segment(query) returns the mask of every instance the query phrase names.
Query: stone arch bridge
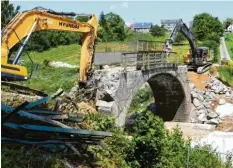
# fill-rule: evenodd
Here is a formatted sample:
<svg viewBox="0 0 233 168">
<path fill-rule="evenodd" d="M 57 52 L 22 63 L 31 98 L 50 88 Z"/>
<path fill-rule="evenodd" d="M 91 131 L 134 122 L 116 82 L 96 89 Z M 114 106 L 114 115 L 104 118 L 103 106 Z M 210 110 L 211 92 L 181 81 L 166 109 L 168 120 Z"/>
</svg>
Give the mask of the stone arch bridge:
<svg viewBox="0 0 233 168">
<path fill-rule="evenodd" d="M 189 121 L 189 118 L 191 109 L 191 99 L 189 85 L 187 79 L 187 66 L 179 66 L 175 63 L 169 63 L 166 53 L 160 52 L 149 52 L 142 53 L 136 52 L 138 53 L 130 53 L 124 54 L 120 53 L 121 57 L 121 65 L 124 67 L 119 71 L 114 71 L 114 68 L 109 70 L 108 69 L 98 70 L 95 72 L 94 76 L 97 87 L 96 106 L 98 111 L 115 117 L 116 119 L 117 125 L 122 126 L 125 124 L 127 113 L 134 95 L 147 81 L 153 91 L 156 108 L 156 113 L 166 121 L 174 120 L 175 121 Z M 126 64 L 126 56 L 130 55 L 130 63 Z M 132 62 L 137 64 L 133 65 Z"/>
</svg>

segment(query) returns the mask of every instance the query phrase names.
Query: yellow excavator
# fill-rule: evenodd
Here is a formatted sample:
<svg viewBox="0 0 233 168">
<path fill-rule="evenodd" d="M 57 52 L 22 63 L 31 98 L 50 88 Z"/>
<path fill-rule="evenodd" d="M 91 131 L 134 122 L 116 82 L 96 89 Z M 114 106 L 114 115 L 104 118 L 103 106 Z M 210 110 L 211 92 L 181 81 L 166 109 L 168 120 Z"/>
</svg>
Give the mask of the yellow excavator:
<svg viewBox="0 0 233 168">
<path fill-rule="evenodd" d="M 80 64 L 80 77 L 79 82 L 83 84 L 87 82 L 89 76 L 92 71 L 92 66 L 94 54 L 94 49 L 95 41 L 97 37 L 97 32 L 98 20 L 94 14 L 90 14 L 88 22 L 83 22 L 77 21 L 67 17 L 70 16 L 74 17 L 79 15 L 74 13 L 56 12 L 50 9 L 46 9 L 38 7 L 31 10 L 20 13 L 17 14 L 2 31 L 1 50 L 1 79 L 5 81 L 14 81 L 12 80 L 20 81 L 28 79 L 28 72 L 26 67 L 17 64 L 22 53 L 33 32 L 38 31 L 45 30 L 62 31 L 75 32 L 79 32 L 83 34 L 82 39 L 81 53 Z M 9 60 L 9 51 L 18 43 L 20 43 L 20 47 L 16 53 L 13 60 Z M 24 39 L 23 43 L 21 41 Z"/>
<path fill-rule="evenodd" d="M 193 34 L 182 20 L 183 19 L 178 19 L 174 28 L 166 42 L 165 46 L 165 50 L 168 54 L 171 50 L 172 52 L 172 45 L 176 36 L 177 36 L 178 32 L 180 32 L 185 36 L 189 43 L 190 47 L 189 51 L 187 53 L 185 57 L 184 55 L 184 64 L 187 65 L 188 69 L 188 70 L 192 70 L 197 71 L 197 73 L 201 74 L 209 70 L 209 69 L 212 64 L 213 57 L 210 52 L 209 48 L 204 46 L 200 47 L 197 46 L 195 38 Z"/>
</svg>

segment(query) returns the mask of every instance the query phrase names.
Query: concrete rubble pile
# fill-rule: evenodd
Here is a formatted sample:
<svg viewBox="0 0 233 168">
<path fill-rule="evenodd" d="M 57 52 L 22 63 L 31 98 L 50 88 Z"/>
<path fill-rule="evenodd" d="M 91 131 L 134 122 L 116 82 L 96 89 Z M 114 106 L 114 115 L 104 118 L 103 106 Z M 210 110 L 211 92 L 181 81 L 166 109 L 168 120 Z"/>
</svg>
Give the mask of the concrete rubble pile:
<svg viewBox="0 0 233 168">
<path fill-rule="evenodd" d="M 196 141 L 194 140 L 191 141 L 191 147 L 195 148 L 195 147 L 199 148 L 201 146 L 210 145 L 220 157 L 223 162 L 226 162 L 229 158 L 229 156 L 233 154 L 232 151 L 233 153 L 233 132 L 227 132 L 215 131 L 211 133 L 206 137 L 201 139 L 201 140 Z M 233 165 L 233 160 L 231 160 L 231 164 Z"/>
<path fill-rule="evenodd" d="M 227 101 L 232 101 L 233 99 L 233 92 L 231 88 L 226 86 L 221 82 L 215 78 L 211 76 L 211 80 L 205 84 L 206 89 L 205 91 L 201 91 L 196 88 L 194 84 L 190 84 L 192 101 L 191 122 L 196 123 L 208 124 L 217 125 L 223 120 L 223 116 L 222 116 L 220 111 L 216 110 L 218 107 L 226 105 L 231 103 L 227 103 Z"/>
<path fill-rule="evenodd" d="M 97 87 L 98 89 L 96 95 L 96 101 L 97 111 L 100 111 L 106 114 L 110 114 L 110 113 L 115 110 L 112 109 L 117 109 L 117 106 L 115 102 L 113 101 L 116 95 L 115 95 L 118 88 L 120 84 L 120 78 L 119 73 L 108 73 L 96 72 L 95 79 L 95 81 L 98 83 Z"/>
</svg>

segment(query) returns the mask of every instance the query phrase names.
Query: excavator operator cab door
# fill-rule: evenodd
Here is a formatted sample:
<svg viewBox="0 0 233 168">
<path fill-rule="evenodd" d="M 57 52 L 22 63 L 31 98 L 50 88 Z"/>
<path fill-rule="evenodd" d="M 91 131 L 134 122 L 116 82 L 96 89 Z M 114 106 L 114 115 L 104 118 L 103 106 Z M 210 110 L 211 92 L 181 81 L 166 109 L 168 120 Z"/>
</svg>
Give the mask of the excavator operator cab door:
<svg viewBox="0 0 233 168">
<path fill-rule="evenodd" d="M 198 48 L 198 56 L 201 60 L 202 59 L 203 62 L 208 60 L 208 49 L 204 48 Z"/>
</svg>

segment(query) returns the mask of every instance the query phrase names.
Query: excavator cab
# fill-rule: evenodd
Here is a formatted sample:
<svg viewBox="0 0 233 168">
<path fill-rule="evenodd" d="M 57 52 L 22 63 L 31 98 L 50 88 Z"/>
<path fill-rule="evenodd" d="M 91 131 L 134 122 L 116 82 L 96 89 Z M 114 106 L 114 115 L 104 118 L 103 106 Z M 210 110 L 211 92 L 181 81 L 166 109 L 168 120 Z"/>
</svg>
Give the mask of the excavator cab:
<svg viewBox="0 0 233 168">
<path fill-rule="evenodd" d="M 197 49 L 198 57 L 201 58 L 202 58 L 203 63 L 205 63 L 210 60 L 209 48 L 207 47 L 198 47 Z"/>
</svg>

